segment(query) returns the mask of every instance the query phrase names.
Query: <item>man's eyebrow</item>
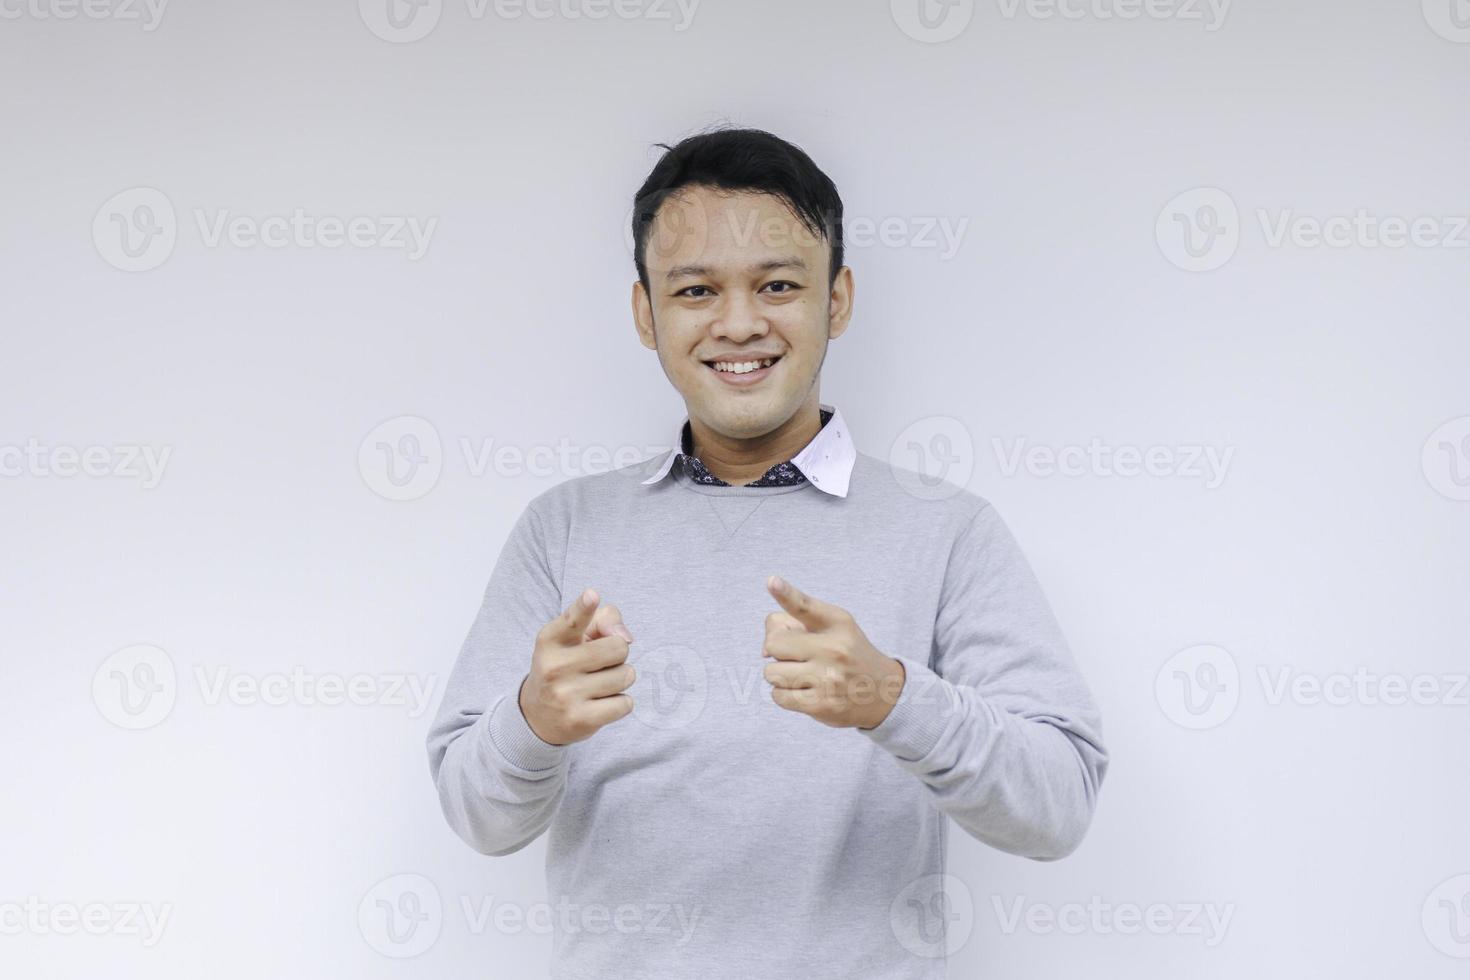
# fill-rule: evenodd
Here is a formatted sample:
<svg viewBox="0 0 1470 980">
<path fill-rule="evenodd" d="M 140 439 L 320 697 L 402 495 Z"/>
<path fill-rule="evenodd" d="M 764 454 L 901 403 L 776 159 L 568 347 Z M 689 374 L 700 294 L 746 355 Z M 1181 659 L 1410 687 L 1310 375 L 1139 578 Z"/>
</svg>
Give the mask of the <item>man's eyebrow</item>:
<svg viewBox="0 0 1470 980">
<path fill-rule="evenodd" d="M 762 273 L 784 268 L 792 268 L 806 271 L 809 265 L 799 256 L 787 256 L 772 259 L 749 266 L 748 270 L 753 273 Z M 706 266 L 694 265 L 685 265 L 672 268 L 666 272 L 665 279 L 669 281 L 687 277 L 709 277 L 712 271 Z"/>
</svg>

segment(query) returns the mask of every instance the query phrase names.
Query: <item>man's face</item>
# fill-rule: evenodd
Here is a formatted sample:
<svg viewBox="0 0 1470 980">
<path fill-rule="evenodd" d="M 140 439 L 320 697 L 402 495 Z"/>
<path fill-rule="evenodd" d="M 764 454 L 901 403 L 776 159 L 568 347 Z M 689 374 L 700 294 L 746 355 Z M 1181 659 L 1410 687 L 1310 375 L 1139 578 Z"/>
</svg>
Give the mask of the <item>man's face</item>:
<svg viewBox="0 0 1470 980">
<path fill-rule="evenodd" d="M 726 192 L 702 186 L 688 186 L 666 200 L 657 213 L 645 250 L 649 289 L 635 282 L 633 300 L 635 322 L 644 345 L 657 351 L 666 376 L 684 398 L 690 416 L 729 438 L 754 438 L 772 432 L 817 398 L 817 381 L 828 341 L 845 331 L 851 312 L 852 276 L 845 266 L 829 288 L 830 244 L 807 229 L 780 199 L 764 193 Z M 733 356 L 742 361 L 776 357 L 773 365 L 745 374 L 719 372 L 708 362 Z"/>
</svg>

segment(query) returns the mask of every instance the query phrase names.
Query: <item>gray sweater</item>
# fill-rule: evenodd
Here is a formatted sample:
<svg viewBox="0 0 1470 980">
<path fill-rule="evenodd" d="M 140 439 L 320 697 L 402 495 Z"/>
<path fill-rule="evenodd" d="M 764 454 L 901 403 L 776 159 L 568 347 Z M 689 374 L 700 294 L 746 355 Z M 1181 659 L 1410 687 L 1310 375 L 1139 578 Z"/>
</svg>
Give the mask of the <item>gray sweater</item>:
<svg viewBox="0 0 1470 980">
<path fill-rule="evenodd" d="M 1013 854 L 1053 861 L 1077 849 L 1089 825 L 1108 763 L 1098 710 L 1030 568 L 993 506 L 964 489 L 934 500 L 909 492 L 888 462 L 857 452 L 846 497 L 812 486 L 704 486 L 675 471 L 651 484 L 659 459 L 563 482 L 534 498 L 510 530 L 427 737 L 430 766 L 446 818 L 457 835 L 484 855 L 510 855 L 549 829 L 546 863 L 555 978 L 747 980 L 945 977 L 946 924 L 959 897 L 945 882 L 947 817 L 980 842 Z M 834 728 L 774 703 L 762 671 L 765 616 L 780 609 L 764 588 L 771 573 L 850 612 L 876 648 L 904 663 L 907 681 L 888 717 L 874 729 Z M 634 712 L 571 746 L 545 744 L 527 725 L 517 701 L 537 632 L 588 586 L 618 608 L 632 635 Z"/>
</svg>

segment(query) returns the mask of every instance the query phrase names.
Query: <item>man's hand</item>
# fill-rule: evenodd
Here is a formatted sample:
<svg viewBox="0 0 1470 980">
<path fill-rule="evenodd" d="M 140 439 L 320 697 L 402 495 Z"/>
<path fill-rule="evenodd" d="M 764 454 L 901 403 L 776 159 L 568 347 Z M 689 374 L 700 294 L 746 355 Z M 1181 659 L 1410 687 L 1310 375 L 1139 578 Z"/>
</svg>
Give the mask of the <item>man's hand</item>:
<svg viewBox="0 0 1470 980">
<path fill-rule="evenodd" d="M 876 650 L 847 610 L 809 596 L 774 575 L 767 580 L 767 589 L 786 611 L 768 614 L 763 654 L 777 661 L 764 667 L 764 678 L 773 685 L 771 696 L 780 707 L 807 714 L 830 727 L 874 728 L 887 718 L 903 687 L 906 674 L 902 663 Z"/>
<path fill-rule="evenodd" d="M 602 727 L 629 714 L 634 706 L 631 696 L 621 693 L 635 682 L 634 667 L 626 661 L 632 637 L 615 606 L 600 606 L 596 591 L 588 588 L 562 613 L 538 631 L 529 674 L 523 679 L 518 699 L 522 713 L 534 733 L 548 744 L 563 745 L 586 739 Z"/>
</svg>

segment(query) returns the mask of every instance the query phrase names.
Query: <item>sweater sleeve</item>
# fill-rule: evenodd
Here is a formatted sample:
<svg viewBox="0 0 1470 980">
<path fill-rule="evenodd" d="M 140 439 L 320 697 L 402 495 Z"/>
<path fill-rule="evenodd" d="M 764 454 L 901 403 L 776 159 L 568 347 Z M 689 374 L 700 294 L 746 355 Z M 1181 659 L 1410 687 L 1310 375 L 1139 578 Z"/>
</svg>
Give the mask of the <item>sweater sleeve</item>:
<svg viewBox="0 0 1470 980">
<path fill-rule="evenodd" d="M 937 806 L 975 839 L 1006 852 L 1039 860 L 1056 860 L 1077 849 L 1091 821 L 1108 763 L 1098 710 L 1029 564 L 993 507 L 986 502 L 956 537 L 942 585 L 930 665 L 899 656 L 907 676 L 896 704 L 882 723 L 864 732 L 928 787 Z"/>
<path fill-rule="evenodd" d="M 480 607 L 445 686 L 443 699 L 426 738 L 430 768 L 446 820 L 457 835 L 480 853 L 501 856 L 520 850 L 547 829 L 565 790 L 569 746 L 552 745 L 540 739 L 528 725 L 519 706 L 519 686 L 528 672 L 537 632 L 561 611 L 559 584 L 544 527 L 533 500 L 513 526 L 494 567 Z"/>
</svg>

